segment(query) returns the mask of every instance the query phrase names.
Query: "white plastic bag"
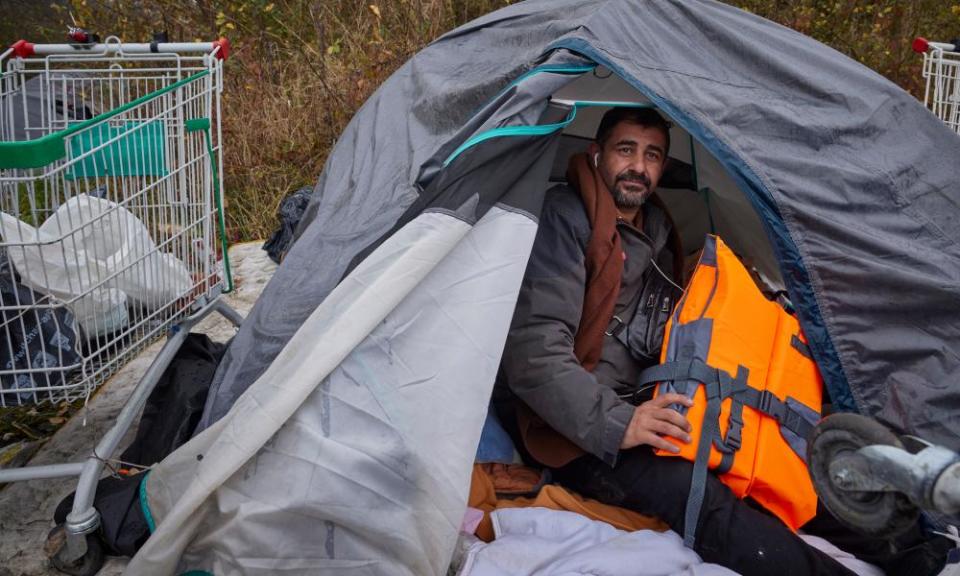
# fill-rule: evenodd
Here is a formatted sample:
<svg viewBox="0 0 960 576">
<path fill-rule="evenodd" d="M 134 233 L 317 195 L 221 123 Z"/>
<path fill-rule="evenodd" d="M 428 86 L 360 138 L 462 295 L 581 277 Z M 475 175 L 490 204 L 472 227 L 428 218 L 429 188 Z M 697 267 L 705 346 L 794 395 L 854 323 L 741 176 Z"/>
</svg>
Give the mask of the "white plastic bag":
<svg viewBox="0 0 960 576">
<path fill-rule="evenodd" d="M 159 252 L 146 227 L 134 214 L 112 201 L 81 194 L 70 199 L 56 210 L 38 229 L 8 214 L 0 213 L 0 234 L 8 245 L 8 253 L 24 284 L 35 290 L 67 302 L 87 336 L 91 337 L 115 331 L 127 324 L 127 301 L 152 308 L 186 295 L 193 283 L 185 265 L 173 255 Z"/>
<path fill-rule="evenodd" d="M 73 314 L 86 337 L 91 338 L 112 333 L 127 326 L 129 319 L 126 294 L 114 288 L 95 289 L 89 294 L 75 301 L 67 306 Z"/>
</svg>

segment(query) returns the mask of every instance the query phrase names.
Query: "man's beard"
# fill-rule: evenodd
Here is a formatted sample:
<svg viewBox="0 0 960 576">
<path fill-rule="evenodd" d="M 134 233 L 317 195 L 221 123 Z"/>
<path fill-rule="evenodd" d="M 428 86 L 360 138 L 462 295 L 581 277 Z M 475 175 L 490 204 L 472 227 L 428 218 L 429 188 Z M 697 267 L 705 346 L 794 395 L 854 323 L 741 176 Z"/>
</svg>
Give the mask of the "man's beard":
<svg viewBox="0 0 960 576">
<path fill-rule="evenodd" d="M 612 192 L 616 206 L 623 208 L 638 208 L 642 206 L 644 202 L 651 192 L 651 181 L 645 174 L 630 170 L 622 173 L 618 175 L 615 181 Z M 620 182 L 634 182 L 643 184 L 646 189 L 644 192 L 630 192 L 625 190 L 620 187 Z"/>
</svg>

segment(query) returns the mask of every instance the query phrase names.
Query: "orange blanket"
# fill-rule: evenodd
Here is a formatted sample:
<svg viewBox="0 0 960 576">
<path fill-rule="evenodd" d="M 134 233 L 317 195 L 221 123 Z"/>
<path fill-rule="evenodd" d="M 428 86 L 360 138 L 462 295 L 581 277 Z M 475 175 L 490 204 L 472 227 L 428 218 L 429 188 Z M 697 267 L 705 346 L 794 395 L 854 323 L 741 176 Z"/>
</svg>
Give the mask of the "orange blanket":
<svg viewBox="0 0 960 576">
<path fill-rule="evenodd" d="M 493 528 L 489 513 L 498 508 L 539 507 L 576 512 L 594 520 L 606 522 L 619 529 L 629 531 L 648 529 L 659 531 L 665 531 L 669 528 L 659 519 L 647 516 L 622 508 L 601 503 L 595 500 L 586 499 L 557 485 L 545 485 L 534 498 L 498 498 L 493 478 L 488 472 L 489 465 L 475 464 L 473 472 L 468 506 L 484 511 L 484 517 L 475 534 L 481 539 L 490 543 L 494 538 Z M 494 472 L 500 484 L 507 483 L 513 489 L 525 479 L 540 476 L 528 468 L 521 466 L 507 466 L 499 468 Z M 508 480 L 510 476 L 520 477 L 519 482 Z"/>
</svg>

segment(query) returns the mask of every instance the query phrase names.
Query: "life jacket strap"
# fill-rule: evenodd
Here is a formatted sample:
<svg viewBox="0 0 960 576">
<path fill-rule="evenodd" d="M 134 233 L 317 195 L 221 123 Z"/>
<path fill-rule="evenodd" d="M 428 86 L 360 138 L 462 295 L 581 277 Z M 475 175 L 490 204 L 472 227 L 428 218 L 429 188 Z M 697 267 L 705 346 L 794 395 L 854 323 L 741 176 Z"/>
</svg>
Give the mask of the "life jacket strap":
<svg viewBox="0 0 960 576">
<path fill-rule="evenodd" d="M 701 432 L 700 442 L 698 446 L 691 478 L 691 483 L 685 510 L 684 523 L 684 543 L 688 548 L 693 549 L 695 544 L 695 535 L 704 498 L 707 478 L 710 448 L 714 440 L 720 438 L 719 420 L 721 409 L 720 387 L 719 378 L 704 385 L 707 401 Z"/>
<path fill-rule="evenodd" d="M 649 367 L 641 372 L 638 384 L 692 382 L 704 386 L 707 400 L 685 513 L 684 543 L 692 549 L 695 542 L 695 531 L 703 501 L 711 445 L 721 453 L 721 461 L 714 471 L 719 476 L 732 469 L 735 456 L 742 444 L 743 408 L 748 406 L 776 420 L 789 446 L 800 458 L 805 460 L 806 445 L 819 416 L 815 411 L 790 398 L 784 401 L 768 390 L 759 390 L 748 385 L 748 369 L 739 365 L 736 378 L 693 357 Z M 726 436 L 722 437 L 719 425 L 722 401 L 728 398 L 732 400 Z M 684 392 L 692 397 L 694 391 L 689 389 Z"/>
<path fill-rule="evenodd" d="M 789 397 L 784 401 L 780 400 L 777 396 L 766 390 L 761 391 L 753 388 L 749 388 L 742 393 L 740 400 L 745 404 L 775 419 L 779 423 L 781 430 L 791 432 L 795 439 L 784 433 L 789 446 L 801 459 L 806 460 L 806 442 L 810 437 L 819 419 L 819 414 L 814 410 L 801 404 Z"/>
<path fill-rule="evenodd" d="M 725 371 L 712 367 L 698 359 L 686 359 L 653 366 L 642 371 L 638 379 L 640 385 L 658 382 L 696 381 L 705 385 L 718 385 L 720 390 L 719 399 L 733 398 L 734 402 L 730 415 L 731 426 L 725 439 L 716 448 L 724 453 L 736 450 L 741 445 L 740 432 L 743 426 L 742 415 L 742 406 L 748 406 L 777 420 L 781 427 L 786 429 L 803 439 L 809 438 L 817 422 L 808 412 L 794 402 L 780 400 L 776 395 L 766 390 L 759 390 L 748 385 L 746 369 L 742 367 L 735 378 Z"/>
<path fill-rule="evenodd" d="M 715 442 L 716 449 L 722 453 L 721 460 L 715 471 L 718 476 L 730 471 L 734 462 L 734 456 L 742 444 L 742 432 L 744 425 L 742 414 L 744 404 L 740 399 L 743 393 L 750 389 L 748 382 L 749 371 L 746 367 L 738 366 L 738 372 L 735 378 L 730 379 L 731 391 L 723 398 L 732 397 L 731 409 L 728 418 L 727 436 L 723 438 L 722 443 Z"/>
<path fill-rule="evenodd" d="M 685 511 L 684 528 L 684 544 L 692 550 L 695 543 L 695 534 L 704 498 L 711 445 L 723 454 L 717 473 L 727 472 L 732 465 L 734 456 L 741 444 L 742 416 L 742 403 L 730 412 L 727 438 L 722 437 L 719 425 L 722 401 L 729 397 L 735 397 L 750 388 L 747 383 L 748 369 L 739 366 L 736 378 L 693 357 L 649 367 L 640 373 L 639 386 L 653 382 L 695 382 L 703 386 L 707 400 L 701 433 L 691 477 L 691 483 Z M 687 394 L 692 395 L 693 391 L 687 389 Z"/>
<path fill-rule="evenodd" d="M 674 361 L 648 367 L 641 372 L 638 378 L 638 386 L 656 382 L 674 382 L 686 380 L 693 380 L 705 384 L 711 383 L 720 384 L 721 372 L 730 378 L 725 372 L 712 367 L 697 359 L 692 359 Z"/>
<path fill-rule="evenodd" d="M 791 346 L 796 350 L 802 355 L 808 359 L 812 361 L 813 360 L 813 356 L 808 345 L 801 340 L 795 333 L 791 338 Z"/>
</svg>

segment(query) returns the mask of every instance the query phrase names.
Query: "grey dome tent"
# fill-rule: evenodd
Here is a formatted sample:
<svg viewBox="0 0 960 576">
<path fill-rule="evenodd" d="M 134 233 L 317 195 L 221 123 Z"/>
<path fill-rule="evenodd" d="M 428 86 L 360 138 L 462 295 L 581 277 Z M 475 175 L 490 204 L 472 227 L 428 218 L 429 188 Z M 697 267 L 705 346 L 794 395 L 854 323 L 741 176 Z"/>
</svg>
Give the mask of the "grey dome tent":
<svg viewBox="0 0 960 576">
<path fill-rule="evenodd" d="M 358 111 L 329 157 L 296 242 L 233 342 L 215 378 L 201 433 L 150 471 L 141 488 L 142 504 L 155 532 L 126 569 L 128 574 L 163 574 L 189 570 L 229 573 L 444 574 L 465 508 L 472 461 L 543 197 L 564 154 L 590 131 L 606 105 L 652 105 L 675 123 L 672 149 L 678 189 L 659 192 L 682 229 L 686 251 L 696 251 L 703 232 L 716 231 L 775 288 L 785 289 L 797 312 L 834 404 L 957 450 L 960 446 L 960 191 L 958 138 L 904 91 L 859 64 L 808 37 L 728 6 L 711 1 L 531 0 L 495 12 L 442 36 L 401 67 Z"/>
</svg>

